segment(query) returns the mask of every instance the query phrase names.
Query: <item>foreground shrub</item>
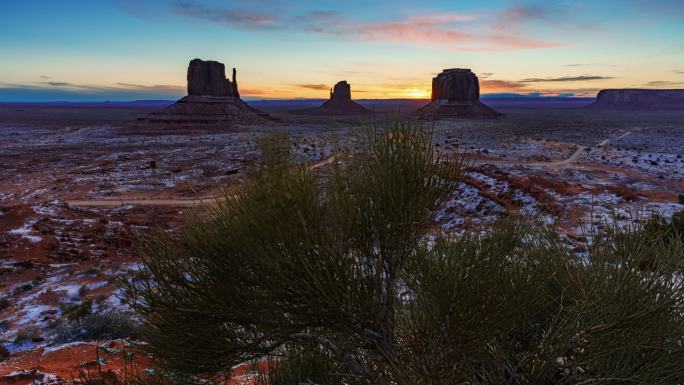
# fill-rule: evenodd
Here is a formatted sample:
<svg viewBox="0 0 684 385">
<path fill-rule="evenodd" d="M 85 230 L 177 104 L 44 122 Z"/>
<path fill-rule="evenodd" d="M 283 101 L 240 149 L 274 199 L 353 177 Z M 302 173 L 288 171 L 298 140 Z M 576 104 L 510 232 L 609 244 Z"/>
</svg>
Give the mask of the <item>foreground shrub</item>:
<svg viewBox="0 0 684 385">
<path fill-rule="evenodd" d="M 131 317 L 131 314 L 117 310 L 105 308 L 92 312 L 92 301 L 84 301 L 79 304 L 62 305 L 63 319 L 56 325 L 54 342 L 60 344 L 78 341 L 91 341 L 122 338 L 136 338 L 138 326 Z"/>
<path fill-rule="evenodd" d="M 680 265 L 684 251 L 680 235 L 668 235 L 668 242 L 638 243 L 645 238 L 658 239 L 659 233 L 640 224 L 596 234 L 588 256 L 574 255 L 553 229 L 519 220 L 507 220 L 484 232 L 468 233 L 458 238 L 430 237 L 431 217 L 462 176 L 465 162 L 461 158 L 445 161 L 434 154 L 429 132 L 398 122 L 384 130 L 373 130 L 359 149 L 327 179 L 319 181 L 308 167 L 295 163 L 280 139 L 264 143 L 264 167 L 248 178 L 240 189 L 229 192 L 217 207 L 208 207 L 190 221 L 177 240 L 162 232 L 145 240 L 142 249 L 143 269 L 140 281 L 125 284 L 127 301 L 143 317 L 145 346 L 176 379 L 193 382 L 227 372 L 231 366 L 251 360 L 271 361 L 268 379 L 273 385 L 306 383 L 337 384 L 675 384 L 684 382 L 684 289 Z"/>
</svg>

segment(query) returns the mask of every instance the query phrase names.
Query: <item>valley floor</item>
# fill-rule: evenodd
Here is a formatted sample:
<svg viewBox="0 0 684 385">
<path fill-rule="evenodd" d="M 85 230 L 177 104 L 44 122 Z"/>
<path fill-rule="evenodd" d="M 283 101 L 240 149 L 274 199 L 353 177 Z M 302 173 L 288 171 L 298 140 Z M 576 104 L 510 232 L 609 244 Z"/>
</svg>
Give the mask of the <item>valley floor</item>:
<svg viewBox="0 0 684 385">
<path fill-rule="evenodd" d="M 210 202 L 228 186 L 239 184 L 244 174 L 259 164 L 258 139 L 265 131 L 287 130 L 293 151 L 322 173 L 329 172 L 334 162 L 344 162 L 346 149 L 361 140 L 365 119 L 300 117 L 274 107 L 270 112 L 283 121 L 266 127 L 238 127 L 230 129 L 151 130 L 119 123 L 117 119 L 130 119 L 148 112 L 144 110 L 92 113 L 79 121 L 78 112 L 58 109 L 2 106 L 0 110 L 0 344 L 12 358 L 0 364 L 0 384 L 21 376 L 31 355 L 75 347 L 60 335 L 65 309 L 92 300 L 94 310 L 125 312 L 116 283 L 118 279 L 134 279 L 139 269 L 134 246 L 135 237 L 158 228 L 174 232 L 199 202 Z M 474 163 L 463 183 L 435 217 L 435 230 L 456 233 L 486 224 L 504 215 L 525 214 L 553 223 L 571 240 L 582 242 L 589 227 L 635 215 L 659 214 L 668 217 L 684 208 L 677 195 L 684 192 L 684 113 L 627 114 L 579 109 L 519 109 L 501 109 L 507 115 L 500 119 L 420 122 L 433 130 L 435 147 L 444 155 L 468 152 Z M 50 379 L 65 375 L 47 370 L 40 373 Z M 96 344 L 88 348 L 95 354 Z"/>
</svg>

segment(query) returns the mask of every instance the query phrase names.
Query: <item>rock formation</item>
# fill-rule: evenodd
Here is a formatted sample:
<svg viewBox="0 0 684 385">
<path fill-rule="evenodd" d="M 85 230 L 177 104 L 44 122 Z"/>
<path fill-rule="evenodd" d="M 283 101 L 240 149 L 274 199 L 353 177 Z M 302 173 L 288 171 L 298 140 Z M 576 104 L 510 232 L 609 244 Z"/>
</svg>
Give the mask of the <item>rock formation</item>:
<svg viewBox="0 0 684 385">
<path fill-rule="evenodd" d="M 232 81 L 226 79 L 224 64 L 216 61 L 205 61 L 198 59 L 193 59 L 189 65 L 187 75 L 187 83 L 188 95 L 193 96 L 234 97 L 239 97 L 236 80 L 236 71 L 233 67 Z"/>
<path fill-rule="evenodd" d="M 432 93 L 431 102 L 417 111 L 418 114 L 425 118 L 478 117 L 494 117 L 503 115 L 479 101 L 480 95 L 479 82 L 477 76 L 469 69 L 445 69 L 432 80 Z"/>
<path fill-rule="evenodd" d="M 194 125 L 229 125 L 239 123 L 258 123 L 273 120 L 269 115 L 251 107 L 240 98 L 236 78 L 236 69 L 232 73 L 232 80 L 226 79 L 224 63 L 194 59 L 189 64 L 187 75 L 187 85 L 188 95 L 182 98 L 172 105 L 152 114 L 141 120 L 145 124 Z"/>
<path fill-rule="evenodd" d="M 345 80 L 338 82 L 330 92 L 330 101 L 336 101 L 340 100 L 345 101 L 351 101 L 351 88 L 349 83 Z"/>
<path fill-rule="evenodd" d="M 684 89 L 655 90 L 653 89 L 608 89 L 599 91 L 596 101 L 591 107 L 603 109 L 632 110 L 677 110 L 684 111 Z"/>
<path fill-rule="evenodd" d="M 351 88 L 348 82 L 343 80 L 337 83 L 330 91 L 330 99 L 324 103 L 320 107 L 299 111 L 298 113 L 313 115 L 359 115 L 372 113 L 371 111 L 352 100 L 351 95 Z"/>
</svg>

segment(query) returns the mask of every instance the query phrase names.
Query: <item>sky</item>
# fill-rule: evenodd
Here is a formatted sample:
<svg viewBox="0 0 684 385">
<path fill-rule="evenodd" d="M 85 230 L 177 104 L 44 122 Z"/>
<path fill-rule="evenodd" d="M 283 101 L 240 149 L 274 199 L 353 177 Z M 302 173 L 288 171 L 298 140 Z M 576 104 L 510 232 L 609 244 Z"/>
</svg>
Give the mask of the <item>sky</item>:
<svg viewBox="0 0 684 385">
<path fill-rule="evenodd" d="M 59 0 L 1 0 L 0 5 L 0 101 L 117 101 L 151 99 L 177 99 L 185 94 L 187 64 L 193 58 L 217 60 L 236 68 L 241 95 L 247 99 L 327 98 L 330 87 L 341 79 L 351 82 L 353 98 L 429 98 L 432 77 L 446 68 L 471 68 L 479 77 L 483 94 L 515 94 L 537 96 L 593 96 L 603 88 L 684 88 L 684 0 L 436 0 L 432 1 L 320 0 Z"/>
</svg>

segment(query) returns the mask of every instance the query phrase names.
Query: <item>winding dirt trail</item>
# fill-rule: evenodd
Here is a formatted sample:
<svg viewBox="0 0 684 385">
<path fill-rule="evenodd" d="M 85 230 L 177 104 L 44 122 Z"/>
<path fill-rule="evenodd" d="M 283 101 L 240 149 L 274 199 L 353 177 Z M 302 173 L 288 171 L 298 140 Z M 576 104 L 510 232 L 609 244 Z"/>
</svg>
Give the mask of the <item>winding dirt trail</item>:
<svg viewBox="0 0 684 385">
<path fill-rule="evenodd" d="M 479 164 L 489 164 L 505 166 L 517 166 L 540 167 L 545 167 L 559 169 L 565 168 L 573 164 L 581 157 L 585 151 L 588 156 L 594 150 L 606 146 L 611 141 L 621 139 L 632 133 L 630 130 L 617 137 L 606 139 L 591 147 L 587 146 L 579 146 L 568 158 L 558 161 L 536 162 L 482 162 Z"/>
<path fill-rule="evenodd" d="M 66 201 L 69 207 L 86 208 L 100 207 L 107 208 L 129 205 L 158 206 L 165 206 L 188 207 L 197 206 L 203 204 L 212 204 L 216 201 L 217 197 L 207 196 L 209 197 L 197 198 L 158 199 L 128 199 L 124 198 L 106 199 L 76 200 L 70 200 Z M 314 170 L 332 163 L 337 160 L 339 154 L 334 154 L 329 157 L 313 164 L 309 167 Z"/>
</svg>

